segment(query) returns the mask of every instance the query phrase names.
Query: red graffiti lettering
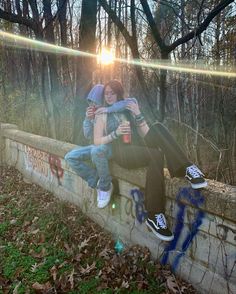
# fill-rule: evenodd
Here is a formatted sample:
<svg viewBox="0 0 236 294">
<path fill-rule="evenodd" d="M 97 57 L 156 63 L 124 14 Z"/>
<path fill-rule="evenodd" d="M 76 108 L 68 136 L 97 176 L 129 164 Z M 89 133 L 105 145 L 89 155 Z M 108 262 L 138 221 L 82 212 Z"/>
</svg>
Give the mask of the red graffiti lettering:
<svg viewBox="0 0 236 294">
<path fill-rule="evenodd" d="M 49 155 L 49 161 L 50 169 L 53 175 L 54 175 L 59 179 L 63 177 L 63 174 L 64 172 L 61 166 L 61 161 L 59 157 L 53 155 Z"/>
</svg>

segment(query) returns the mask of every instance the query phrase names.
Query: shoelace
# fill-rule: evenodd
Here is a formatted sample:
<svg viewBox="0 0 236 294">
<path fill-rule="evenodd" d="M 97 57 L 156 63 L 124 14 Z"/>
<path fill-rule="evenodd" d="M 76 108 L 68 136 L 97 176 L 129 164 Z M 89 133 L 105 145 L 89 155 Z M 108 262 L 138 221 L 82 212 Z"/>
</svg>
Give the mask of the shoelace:
<svg viewBox="0 0 236 294">
<path fill-rule="evenodd" d="M 194 178 L 199 178 L 197 177 L 203 176 L 203 173 L 194 165 L 187 167 L 187 169 L 186 169 L 189 174 Z"/>
<path fill-rule="evenodd" d="M 156 216 L 155 214 L 156 221 L 157 219 L 157 223 L 162 229 L 166 229 L 167 228 L 166 224 L 166 220 L 164 215 L 162 214 L 157 214 Z"/>
</svg>

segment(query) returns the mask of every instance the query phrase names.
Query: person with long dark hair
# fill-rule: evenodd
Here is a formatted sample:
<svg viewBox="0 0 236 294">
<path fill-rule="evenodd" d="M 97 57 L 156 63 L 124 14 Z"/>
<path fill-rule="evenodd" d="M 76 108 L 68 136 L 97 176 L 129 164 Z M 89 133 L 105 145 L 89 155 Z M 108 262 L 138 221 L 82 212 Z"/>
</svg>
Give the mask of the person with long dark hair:
<svg viewBox="0 0 236 294">
<path fill-rule="evenodd" d="M 112 144 L 102 144 L 98 146 L 91 144 L 86 146 L 79 146 L 68 152 L 65 156 L 65 160 L 76 173 L 80 177 L 87 182 L 90 187 L 97 190 L 97 208 L 105 208 L 109 203 L 113 189 L 112 180 L 109 168 L 109 159 L 111 158 L 112 150 Z M 108 107 L 103 107 L 103 95 L 104 85 L 100 84 L 96 84 L 90 91 L 87 96 L 88 105 L 85 118 L 83 122 L 83 131 L 86 138 L 93 141 L 93 134 L 94 118 L 96 113 L 103 113 L 118 112 L 124 110 L 128 103 L 132 101 L 136 102 L 136 98 L 128 98 L 113 104 Z"/>
<path fill-rule="evenodd" d="M 166 159 L 167 167 L 172 177 L 175 176 L 180 177 L 185 176 L 189 181 L 193 189 L 199 189 L 207 186 L 204 176 L 198 167 L 190 162 L 180 147 L 164 125 L 160 123 L 156 123 L 149 127 L 141 111 L 137 102 L 130 101 L 127 105 L 125 111 L 118 113 L 101 114 L 96 116 L 94 127 L 94 145 L 101 145 L 112 144 L 112 160 L 122 167 L 129 169 L 134 169 L 143 167 L 147 167 L 145 194 L 145 207 L 147 211 L 147 215 L 146 224 L 158 238 L 167 241 L 171 241 L 174 237 L 171 231 L 169 230 L 165 216 L 165 205 L 166 199 L 165 195 L 164 172 L 164 156 Z M 123 100 L 124 92 L 122 84 L 117 80 L 113 80 L 104 85 L 104 101 L 106 106 L 110 106 L 118 101 Z M 127 143 L 129 141 L 123 139 L 126 135 L 131 136 L 131 142 Z"/>
</svg>

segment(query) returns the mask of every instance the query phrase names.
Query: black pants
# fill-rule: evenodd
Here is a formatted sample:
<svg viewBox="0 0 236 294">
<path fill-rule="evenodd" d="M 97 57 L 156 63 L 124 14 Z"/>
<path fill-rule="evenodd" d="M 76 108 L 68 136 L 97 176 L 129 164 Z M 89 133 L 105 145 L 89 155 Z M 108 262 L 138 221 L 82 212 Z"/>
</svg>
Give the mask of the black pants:
<svg viewBox="0 0 236 294">
<path fill-rule="evenodd" d="M 129 144 L 119 145 L 121 144 L 115 144 L 113 148 L 113 155 L 112 157 L 115 162 L 126 169 L 134 169 L 143 167 L 147 167 L 145 194 L 145 207 L 148 213 L 149 217 L 154 217 L 155 214 L 165 212 L 165 191 L 163 167 L 164 167 L 164 155 L 167 163 L 167 167 L 172 177 L 175 176 L 181 177 L 185 175 L 185 170 L 187 166 L 191 165 L 191 164 L 180 147 L 169 132 L 166 127 L 159 123 L 155 123 L 150 129 L 144 138 L 138 144 L 139 145 Z"/>
</svg>

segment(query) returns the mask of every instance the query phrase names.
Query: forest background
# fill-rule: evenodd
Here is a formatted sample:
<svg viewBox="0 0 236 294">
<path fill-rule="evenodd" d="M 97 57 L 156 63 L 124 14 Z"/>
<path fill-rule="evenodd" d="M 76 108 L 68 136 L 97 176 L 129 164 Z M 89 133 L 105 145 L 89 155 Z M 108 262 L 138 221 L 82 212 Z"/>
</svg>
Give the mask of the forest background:
<svg viewBox="0 0 236 294">
<path fill-rule="evenodd" d="M 89 53 L 99 54 L 104 47 L 111 49 L 118 59 L 150 61 L 156 64 L 171 64 L 180 70 L 172 70 L 141 66 L 116 61 L 106 65 L 94 59 L 81 56 L 77 57 L 67 54 L 50 53 L 29 49 L 18 48 L 17 42 L 9 43 L 4 38 L 0 38 L 0 121 L 4 122 L 15 123 L 23 130 L 81 145 L 88 144 L 83 137 L 82 124 L 86 107 L 86 95 L 94 83 L 104 83 L 112 78 L 120 79 L 125 88 L 127 97 L 136 97 L 140 104 L 149 123 L 159 120 L 169 127 L 176 138 L 183 147 L 191 160 L 200 165 L 208 177 L 236 186 L 236 97 L 235 78 L 213 74 L 219 71 L 235 72 L 236 60 L 236 3 L 232 0 L 120 0 L 0 0 L 0 30 L 33 39 Z M 204 69 L 211 70 L 212 74 L 194 73 L 187 70 L 200 67 Z"/>
</svg>

